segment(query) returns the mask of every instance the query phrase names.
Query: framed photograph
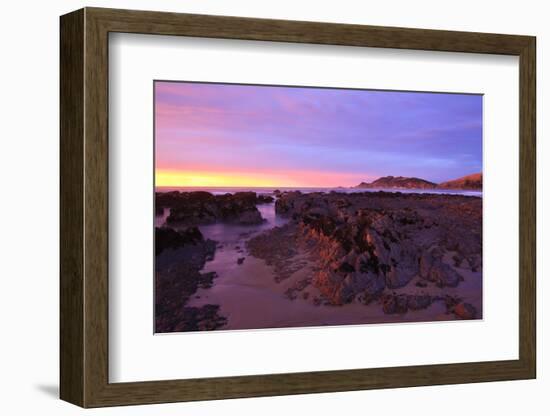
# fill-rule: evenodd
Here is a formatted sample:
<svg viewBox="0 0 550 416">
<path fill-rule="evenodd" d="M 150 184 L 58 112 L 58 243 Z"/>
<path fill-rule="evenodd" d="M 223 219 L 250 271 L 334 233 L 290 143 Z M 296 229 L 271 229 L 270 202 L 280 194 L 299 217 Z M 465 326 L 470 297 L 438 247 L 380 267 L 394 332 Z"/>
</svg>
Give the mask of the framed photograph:
<svg viewBox="0 0 550 416">
<path fill-rule="evenodd" d="M 84 8 L 61 17 L 61 352 L 61 399 L 85 407 L 92 407 L 524 379 L 536 378 L 535 287 L 535 51 L 535 37 L 91 8 Z"/>
</svg>

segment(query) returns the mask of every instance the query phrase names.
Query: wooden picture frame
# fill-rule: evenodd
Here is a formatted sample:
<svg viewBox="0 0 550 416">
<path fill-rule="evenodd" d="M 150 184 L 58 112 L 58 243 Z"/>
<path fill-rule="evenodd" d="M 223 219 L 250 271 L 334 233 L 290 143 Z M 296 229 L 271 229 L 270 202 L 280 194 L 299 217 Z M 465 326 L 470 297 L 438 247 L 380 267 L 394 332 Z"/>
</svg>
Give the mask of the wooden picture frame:
<svg viewBox="0 0 550 416">
<path fill-rule="evenodd" d="M 524 36 L 276 20 L 92 8 L 86 8 L 62 16 L 60 21 L 61 39 L 60 49 L 61 80 L 60 103 L 61 159 L 60 334 L 60 395 L 62 399 L 83 407 L 92 407 L 327 392 L 536 378 L 535 273 L 536 217 L 535 140 L 536 118 L 535 60 L 536 42 L 534 37 Z M 519 359 L 515 360 L 298 373 L 123 383 L 110 383 L 108 377 L 108 60 L 108 36 L 109 32 L 116 32 L 286 42 L 511 55 L 519 56 L 520 181 L 519 324 Z"/>
</svg>

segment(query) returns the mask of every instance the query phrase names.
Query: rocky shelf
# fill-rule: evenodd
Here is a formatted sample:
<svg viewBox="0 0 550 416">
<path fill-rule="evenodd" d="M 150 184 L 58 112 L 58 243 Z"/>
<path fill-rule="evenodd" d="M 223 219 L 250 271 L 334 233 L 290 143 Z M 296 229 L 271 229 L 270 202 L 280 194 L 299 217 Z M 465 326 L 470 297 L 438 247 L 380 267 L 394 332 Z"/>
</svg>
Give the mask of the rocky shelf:
<svg viewBox="0 0 550 416">
<path fill-rule="evenodd" d="M 205 305 L 199 308 L 186 306 L 187 300 L 200 288 L 210 288 L 217 276 L 216 272 L 200 273 L 206 261 L 214 257 L 217 242 L 210 240 L 205 240 L 198 228 L 192 227 L 182 231 L 178 231 L 167 228 L 155 228 L 155 250 L 156 254 L 155 269 L 155 333 L 203 330 L 211 330 L 221 327 L 226 323 L 226 319 L 219 314 L 219 305 Z"/>
<path fill-rule="evenodd" d="M 366 304 L 377 301 L 385 313 L 392 314 L 427 308 L 434 302 L 443 302 L 449 313 L 454 313 L 458 318 L 469 319 L 479 316 L 478 310 L 458 295 L 464 272 L 479 274 L 479 292 L 481 291 L 482 231 L 481 222 L 482 198 L 455 195 L 411 194 L 380 192 L 350 193 L 301 193 L 296 191 L 281 193 L 276 202 L 276 213 L 293 219 L 288 225 L 268 231 L 248 242 L 247 247 L 252 254 L 274 265 L 278 278 L 284 277 L 291 257 L 300 250 L 306 250 L 316 265 L 312 270 L 312 277 L 304 287 L 310 284 L 321 292 L 321 298 L 311 301 L 331 305 L 343 305 L 356 300 Z M 452 295 L 445 292 L 454 288 Z M 295 297 L 297 291 L 290 290 Z"/>
<path fill-rule="evenodd" d="M 266 195 L 258 195 L 254 192 L 239 192 L 232 194 L 215 195 L 211 193 L 202 191 L 186 192 L 173 191 L 164 193 L 155 193 L 155 210 L 158 215 L 162 213 L 165 208 L 170 208 L 170 213 L 166 220 L 167 224 L 172 224 L 194 226 L 220 222 L 247 225 L 259 224 L 264 220 L 256 206 L 259 204 L 273 202 L 273 197 Z"/>
</svg>

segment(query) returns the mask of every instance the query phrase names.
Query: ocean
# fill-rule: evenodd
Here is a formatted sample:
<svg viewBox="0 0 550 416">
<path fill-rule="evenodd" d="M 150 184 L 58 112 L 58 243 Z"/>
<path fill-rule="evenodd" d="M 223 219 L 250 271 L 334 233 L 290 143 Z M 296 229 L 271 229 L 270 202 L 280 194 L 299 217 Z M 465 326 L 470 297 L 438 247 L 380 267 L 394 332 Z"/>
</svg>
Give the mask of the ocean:
<svg viewBox="0 0 550 416">
<path fill-rule="evenodd" d="M 182 192 L 205 191 L 217 195 L 221 194 L 251 191 L 260 194 L 273 194 L 274 191 L 278 190 L 282 192 L 287 191 L 299 191 L 303 193 L 322 192 L 339 192 L 346 193 L 369 192 L 376 192 L 381 191 L 388 192 L 440 194 L 460 195 L 482 197 L 482 191 L 468 190 L 426 189 L 418 189 L 378 188 L 374 189 L 360 188 L 343 188 L 345 187 L 329 188 L 297 187 L 155 187 L 156 192 L 165 192 L 178 191 Z"/>
</svg>

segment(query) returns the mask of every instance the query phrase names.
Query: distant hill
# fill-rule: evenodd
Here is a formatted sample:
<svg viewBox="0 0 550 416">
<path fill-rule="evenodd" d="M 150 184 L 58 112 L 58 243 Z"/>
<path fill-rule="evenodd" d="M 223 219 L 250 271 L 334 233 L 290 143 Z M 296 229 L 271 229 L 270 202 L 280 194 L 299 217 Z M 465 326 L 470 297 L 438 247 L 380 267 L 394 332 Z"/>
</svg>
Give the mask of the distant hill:
<svg viewBox="0 0 550 416">
<path fill-rule="evenodd" d="M 386 176 L 369 183 L 363 182 L 356 186 L 356 188 L 390 188 L 413 189 L 433 189 L 437 187 L 437 184 L 419 178 L 411 177 L 406 177 L 400 176 L 396 177 L 392 176 Z"/>
<path fill-rule="evenodd" d="M 482 174 L 480 173 L 468 175 L 463 177 L 438 184 L 422 179 L 414 177 L 392 176 L 388 176 L 379 178 L 370 183 L 362 182 L 354 188 L 365 188 L 369 189 L 376 188 L 384 188 L 388 189 L 392 188 L 403 189 L 445 189 L 468 190 L 482 190 Z"/>
<path fill-rule="evenodd" d="M 438 188 L 445 189 L 453 189 L 476 190 L 482 190 L 482 173 L 477 173 L 469 175 L 453 180 L 441 183 L 438 186 Z"/>
</svg>

